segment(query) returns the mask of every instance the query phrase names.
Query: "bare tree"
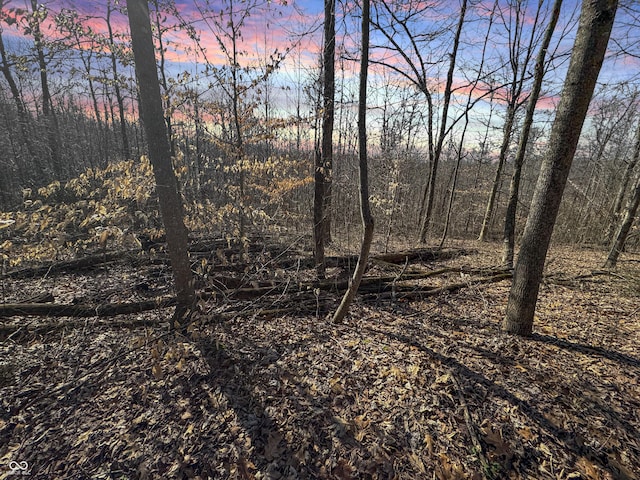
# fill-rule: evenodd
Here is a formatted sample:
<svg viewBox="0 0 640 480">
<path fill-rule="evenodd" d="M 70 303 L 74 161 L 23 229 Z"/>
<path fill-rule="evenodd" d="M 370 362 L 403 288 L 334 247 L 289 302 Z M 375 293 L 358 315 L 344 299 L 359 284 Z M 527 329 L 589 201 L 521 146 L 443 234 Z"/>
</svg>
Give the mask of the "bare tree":
<svg viewBox="0 0 640 480">
<path fill-rule="evenodd" d="M 460 14 L 454 38 L 443 96 L 443 104 L 440 128 L 438 137 L 433 154 L 431 165 L 431 170 L 421 206 L 424 215 L 421 219 L 420 241 L 424 243 L 429 229 L 433 208 L 438 167 L 444 141 L 447 131 L 447 127 L 448 111 L 452 92 L 453 78 L 462 29 L 464 24 L 467 7 L 467 0 L 462 0 Z"/>
<path fill-rule="evenodd" d="M 0 26 L 0 62 L 1 60 L 0 69 L 9 87 L 18 115 L 21 137 L 20 141 L 24 143 L 31 156 L 33 156 L 29 132 L 28 130 L 29 120 L 28 114 L 25 108 L 21 93 L 18 88 L 18 86 L 13 74 L 11 62 L 7 53 L 2 35 L 3 31 L 2 26 Z M 0 12 L 4 8 L 5 0 L 0 0 Z"/>
<path fill-rule="evenodd" d="M 494 8 L 491 10 L 488 27 L 484 39 L 480 61 L 476 80 L 470 80 L 471 87 L 467 95 L 466 105 L 464 109 L 464 123 L 456 149 L 456 162 L 453 174 L 452 184 L 450 189 L 443 231 L 438 248 L 442 248 L 446 239 L 450 225 L 454 199 L 457 186 L 460 164 L 465 156 L 464 149 L 465 140 L 469 124 L 469 115 L 473 102 L 473 98 L 480 83 L 484 68 L 488 44 L 492 31 L 497 3 L 494 3 Z"/>
<path fill-rule="evenodd" d="M 431 84 L 433 72 L 431 72 L 434 63 L 430 55 L 424 53 L 430 47 L 429 43 L 442 36 L 449 31 L 448 27 L 443 27 L 427 33 L 414 31 L 418 26 L 414 25 L 423 15 L 427 15 L 434 4 L 421 2 L 407 6 L 404 2 L 388 1 L 374 3 L 375 13 L 371 24 L 386 38 L 387 44 L 376 47 L 392 52 L 391 59 L 398 55 L 404 63 L 405 68 L 401 68 L 397 62 L 386 61 L 387 57 L 372 59 L 371 63 L 382 65 L 409 81 L 424 95 L 427 105 L 427 145 L 429 161 L 429 170 L 422 198 L 419 217 L 420 227 L 420 241 L 424 242 L 428 231 L 433 209 L 439 164 L 445 138 L 455 123 L 464 117 L 464 112 L 452 122 L 448 122 L 449 105 L 451 100 L 454 74 L 461 33 L 467 10 L 467 0 L 462 0 L 459 16 L 453 39 L 451 51 L 443 57 L 448 59 L 447 75 L 444 89 L 437 138 L 435 133 L 436 107 L 434 103 L 434 88 Z"/>
<path fill-rule="evenodd" d="M 24 32 L 33 38 L 36 59 L 40 80 L 42 99 L 41 105 L 42 109 L 42 113 L 46 123 L 47 137 L 47 141 L 52 168 L 58 179 L 64 178 L 65 174 L 65 167 L 60 157 L 59 132 L 58 124 L 54 108 L 51 92 L 49 85 L 49 64 L 47 56 L 45 38 L 42 32 L 41 25 L 46 19 L 49 12 L 45 6 L 38 4 L 37 0 L 30 0 L 31 11 L 26 14 L 24 18 L 25 22 L 23 26 Z"/>
<path fill-rule="evenodd" d="M 634 149 L 634 154 L 626 164 L 622 179 L 617 193 L 613 208 L 613 213 L 603 243 L 607 246 L 611 245 L 618 221 L 619 221 L 621 215 L 624 198 L 634 170 L 640 157 L 636 152 L 640 151 L 640 122 L 639 120 L 636 130 L 636 135 Z"/>
<path fill-rule="evenodd" d="M 194 288 L 188 255 L 188 237 L 183 218 L 183 207 L 170 155 L 170 149 L 164 117 L 149 16 L 149 8 L 146 0 L 127 0 L 127 7 L 136 67 L 136 74 L 140 91 L 140 110 L 149 146 L 149 155 L 153 168 L 161 215 L 164 223 L 168 249 L 175 282 L 178 304 L 173 320 L 179 321 L 191 306 L 195 298 Z"/>
<path fill-rule="evenodd" d="M 534 79 L 532 89 L 529 97 L 524 120 L 514 163 L 514 169 L 510 183 L 508 203 L 505 219 L 503 241 L 504 245 L 502 262 L 508 268 L 512 268 L 514 255 L 516 217 L 521 175 L 537 102 L 539 98 L 544 74 L 544 65 L 547 52 L 561 11 L 562 0 L 554 0 L 551 17 L 539 50 L 534 69 Z"/>
<path fill-rule="evenodd" d="M 21 95 L 11 69 L 11 63 L 7 54 L 2 34 L 3 34 L 3 30 L 0 25 L 0 61 L 2 62 L 0 65 L 0 70 L 5 78 L 9 86 L 13 100 L 19 113 L 23 114 L 25 109 L 23 103 Z M 0 13 L 5 5 L 4 0 L 0 0 Z"/>
<path fill-rule="evenodd" d="M 605 268 L 615 268 L 620 254 L 623 250 L 628 236 L 636 216 L 640 202 L 640 174 L 637 176 L 635 185 L 626 207 L 625 212 L 612 244 L 608 257 L 605 264 Z M 638 129 L 638 137 L 635 143 L 634 150 L 631 163 L 636 164 L 640 158 L 640 126 Z"/>
<path fill-rule="evenodd" d="M 524 84 L 528 77 L 528 65 L 533 54 L 543 1 L 538 3 L 528 41 L 525 45 L 522 38 L 524 26 L 528 19 L 525 3 L 520 0 L 508 1 L 508 12 L 506 18 L 503 10 L 499 9 L 501 18 L 508 33 L 509 43 L 509 60 L 507 64 L 509 68 L 510 80 L 507 95 L 506 116 L 503 128 L 503 134 L 497 163 L 495 176 L 487 203 L 481 229 L 478 240 L 485 241 L 493 214 L 502 174 L 511 142 L 512 134 L 517 112 L 524 102 L 522 95 Z"/>
<path fill-rule="evenodd" d="M 335 0 L 324 0 L 324 36 L 323 59 L 323 86 L 322 133 L 321 148 L 319 153 L 316 149 L 315 162 L 314 187 L 314 251 L 317 274 L 320 279 L 325 277 L 325 244 L 331 240 L 331 218 L 330 214 L 331 200 L 331 175 L 333 159 L 333 137 L 334 115 L 335 78 Z"/>
<path fill-rule="evenodd" d="M 76 51 L 79 56 L 84 69 L 84 78 L 87 82 L 99 135 L 103 137 L 103 122 L 98 103 L 98 99 L 95 84 L 95 77 L 93 61 L 96 54 L 97 47 L 93 32 L 90 27 L 85 29 L 83 25 L 83 19 L 80 18 L 78 12 L 68 9 L 62 9 L 55 17 L 56 26 L 60 33 L 64 36 L 62 40 L 67 44 L 67 48 L 71 50 Z M 108 155 L 105 148 L 101 148 L 98 150 L 103 160 L 101 164 L 102 167 L 106 163 L 104 160 Z M 95 166 L 94 158 L 90 158 L 90 165 Z"/>
<path fill-rule="evenodd" d="M 369 199 L 369 181 L 368 177 L 366 116 L 367 102 L 367 83 L 369 56 L 369 33 L 370 11 L 370 0 L 362 0 L 362 54 L 360 66 L 358 113 L 359 165 L 360 192 L 360 202 L 363 230 L 363 234 L 360 252 L 354 273 L 349 286 L 340 304 L 333 317 L 333 322 L 338 323 L 342 322 L 348 311 L 350 305 L 357 292 L 366 267 L 374 232 L 374 219 L 371 211 Z"/>
<path fill-rule="evenodd" d="M 594 0 L 583 3 L 579 25 L 561 98 L 551 132 L 547 151 L 543 161 L 523 236 L 521 248 L 516 265 L 505 318 L 501 327 L 507 332 L 526 336 L 532 333 L 535 308 L 546 257 L 566 182 L 589 105 L 603 61 L 617 8 L 617 0 Z"/>
<path fill-rule="evenodd" d="M 118 58 L 121 51 L 121 46 L 116 43 L 115 37 L 112 24 L 112 15 L 116 8 L 112 2 L 114 0 L 107 0 L 107 11 L 105 19 L 108 31 L 108 38 L 109 54 L 112 70 L 114 91 L 116 96 L 116 100 L 118 104 L 119 115 L 120 133 L 122 141 L 123 157 L 126 159 L 130 157 L 130 148 L 128 135 L 126 125 L 126 113 L 124 103 L 124 97 L 121 90 L 121 81 L 118 69 Z"/>
</svg>

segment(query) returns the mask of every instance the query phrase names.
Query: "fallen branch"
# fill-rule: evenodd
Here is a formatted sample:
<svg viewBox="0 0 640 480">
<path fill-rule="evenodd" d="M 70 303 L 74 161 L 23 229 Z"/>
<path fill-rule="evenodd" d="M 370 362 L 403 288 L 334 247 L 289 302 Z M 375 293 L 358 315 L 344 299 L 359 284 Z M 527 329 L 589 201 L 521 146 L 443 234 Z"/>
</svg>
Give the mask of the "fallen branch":
<svg viewBox="0 0 640 480">
<path fill-rule="evenodd" d="M 595 270 L 588 273 L 578 275 L 570 277 L 562 277 L 557 274 L 551 274 L 544 277 L 544 281 L 548 283 L 560 285 L 570 285 L 574 282 L 580 280 L 584 280 L 597 277 L 595 276 L 610 276 L 624 280 L 628 280 L 625 277 L 609 270 Z"/>
<path fill-rule="evenodd" d="M 450 370 L 450 375 L 456 388 L 461 408 L 462 408 L 465 421 L 473 446 L 474 453 L 476 454 L 482 466 L 483 476 L 490 479 L 494 478 L 482 444 L 476 431 L 475 425 L 467 404 L 461 385 L 453 370 Z"/>
<path fill-rule="evenodd" d="M 135 259 L 138 252 L 126 251 L 119 251 L 117 252 L 110 252 L 97 254 L 75 259 L 56 262 L 47 262 L 39 266 L 20 269 L 7 272 L 3 277 L 8 278 L 27 278 L 44 275 L 80 270 L 93 269 L 91 268 L 103 267 L 107 264 L 114 262 L 120 261 L 124 258 L 131 259 Z"/>
<path fill-rule="evenodd" d="M 138 313 L 151 310 L 170 307 L 176 305 L 176 298 L 159 298 L 140 302 L 96 305 L 70 304 L 28 303 L 4 304 L 0 304 L 0 317 L 14 316 L 18 315 L 23 316 L 77 317 L 109 317 L 122 314 L 127 314 Z"/>
<path fill-rule="evenodd" d="M 54 295 L 50 292 L 43 292 L 45 293 L 36 294 L 24 299 L 17 302 L 21 304 L 40 303 L 51 303 L 55 301 Z"/>
<path fill-rule="evenodd" d="M 477 279 L 472 279 L 439 287 L 414 285 L 409 282 L 435 276 L 440 274 L 453 272 L 468 273 L 487 272 L 487 269 L 444 268 L 430 272 L 405 274 L 399 282 L 398 276 L 367 277 L 362 280 L 358 293 L 364 296 L 364 300 L 375 299 L 413 299 L 455 291 L 476 284 L 498 282 L 511 277 L 511 273 L 497 270 L 495 274 Z M 107 317 L 141 312 L 175 306 L 175 298 L 159 298 L 139 302 L 95 305 L 78 304 L 25 303 L 0 304 L 0 317 L 17 316 L 86 317 Z M 288 295 L 298 295 L 295 301 L 300 301 L 300 295 L 313 294 L 318 290 L 339 293 L 344 292 L 348 286 L 348 279 L 310 282 L 303 282 L 293 285 L 289 282 L 265 282 L 268 284 L 250 288 L 239 288 L 214 292 L 203 292 L 201 298 L 205 300 L 215 298 L 218 293 L 226 298 L 241 299 L 253 299 L 288 292 Z"/>
<path fill-rule="evenodd" d="M 495 275 L 442 286 L 441 287 L 423 286 L 396 286 L 395 296 L 396 300 L 418 300 L 426 297 L 435 296 L 445 293 L 450 293 L 465 288 L 482 284 L 496 283 L 513 277 L 511 273 L 501 273 Z M 393 291 L 383 291 L 385 292 L 373 293 L 362 296 L 365 301 L 376 301 L 388 299 L 393 299 Z"/>
<path fill-rule="evenodd" d="M 265 281 L 261 282 L 242 282 L 237 279 L 230 278 L 215 279 L 218 288 L 213 289 L 226 298 L 243 299 L 250 299 L 266 295 L 281 293 L 286 287 L 292 292 L 300 292 L 313 291 L 317 289 L 337 293 L 342 293 L 349 287 L 350 278 L 326 279 L 318 281 L 292 283 L 288 281 L 284 282 Z M 511 273 L 503 269 L 497 269 L 448 267 L 427 272 L 416 272 L 394 275 L 369 276 L 362 279 L 358 293 L 386 292 L 395 289 L 399 291 L 413 291 L 416 287 L 410 284 L 411 281 L 421 280 L 447 273 L 457 273 L 470 275 L 477 274 L 492 274 L 491 278 L 496 275 L 505 275 L 510 278 Z M 458 288 L 459 285 L 466 286 L 467 282 L 459 284 L 453 284 L 451 288 Z M 430 290 L 437 287 L 425 287 Z M 252 286 L 242 286 L 251 283 Z"/>
</svg>

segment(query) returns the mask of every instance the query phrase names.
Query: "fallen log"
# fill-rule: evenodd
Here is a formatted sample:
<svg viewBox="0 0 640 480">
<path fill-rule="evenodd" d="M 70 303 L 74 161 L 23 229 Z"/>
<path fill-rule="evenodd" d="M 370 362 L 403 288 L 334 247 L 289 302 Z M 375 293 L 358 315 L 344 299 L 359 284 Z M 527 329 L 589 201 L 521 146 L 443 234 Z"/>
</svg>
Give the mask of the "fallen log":
<svg viewBox="0 0 640 480">
<path fill-rule="evenodd" d="M 77 304 L 24 303 L 6 304 L 0 304 L 0 317 L 17 316 L 39 316 L 62 317 L 109 317 L 122 314 L 140 313 L 146 311 L 170 307 L 176 305 L 176 298 L 158 298 L 150 300 L 138 302 L 95 305 Z"/>
<path fill-rule="evenodd" d="M 51 303 L 55 301 L 54 295 L 50 292 L 43 292 L 45 293 L 36 294 L 29 297 L 16 302 L 21 304 L 38 303 Z"/>
<path fill-rule="evenodd" d="M 47 262 L 39 266 L 19 269 L 10 271 L 2 276 L 6 278 L 27 278 L 45 275 L 56 274 L 72 271 L 92 269 L 99 267 L 103 267 L 111 263 L 120 261 L 124 258 L 134 260 L 136 257 L 137 252 L 127 251 L 118 251 L 116 252 L 110 252 L 91 255 L 75 259 L 53 262 Z"/>
<path fill-rule="evenodd" d="M 463 249 L 454 249 L 419 248 L 407 251 L 382 254 L 377 254 L 370 256 L 370 260 L 373 264 L 377 261 L 398 265 L 406 262 L 410 263 L 415 262 L 425 262 L 439 260 L 445 260 L 474 253 L 475 251 Z M 300 267 L 302 269 L 307 269 L 314 268 L 315 263 L 312 257 L 305 257 L 303 258 L 290 258 L 275 260 L 272 262 L 282 268 Z M 327 256 L 325 260 L 327 267 L 337 267 L 354 268 L 357 261 L 357 255 L 346 255 L 342 256 Z"/>
<path fill-rule="evenodd" d="M 233 281 L 226 285 L 227 289 L 212 288 L 226 298 L 241 299 L 250 299 L 273 294 L 280 294 L 285 291 L 292 292 L 302 292 L 319 290 L 340 293 L 344 292 L 349 286 L 350 278 L 333 279 L 307 282 L 290 282 L 284 281 L 276 282 L 272 281 L 258 282 L 252 286 L 246 286 L 250 281 L 243 284 Z M 509 272 L 503 269 L 449 267 L 427 272 L 414 272 L 397 275 L 371 276 L 363 278 L 358 291 L 362 293 L 371 292 L 383 292 L 391 290 L 395 287 L 398 292 L 409 282 L 420 280 L 448 273 L 496 275 Z M 407 289 L 412 290 L 417 287 L 408 284 Z M 219 286 L 222 282 L 215 281 Z"/>
<path fill-rule="evenodd" d="M 406 286 L 398 287 L 394 290 L 391 290 L 363 295 L 363 300 L 368 301 L 377 301 L 385 299 L 406 300 L 419 300 L 426 297 L 439 295 L 443 293 L 451 293 L 464 288 L 482 284 L 495 283 L 512 278 L 512 273 L 501 273 L 490 276 L 475 279 L 469 279 L 468 281 L 450 284 L 439 287 L 427 286 Z"/>
<path fill-rule="evenodd" d="M 0 317 L 21 315 L 26 316 L 74 317 L 78 318 L 95 317 L 111 317 L 116 315 L 135 313 L 174 306 L 176 302 L 174 298 L 160 298 L 143 302 L 97 305 L 13 304 L 0 305 Z M 280 315 L 310 313 L 323 314 L 328 311 L 332 298 L 324 295 L 318 297 L 316 290 L 291 292 L 293 297 L 286 297 L 268 304 L 227 310 L 211 314 L 212 319 L 226 321 L 235 318 L 261 317 L 276 318 Z M 396 285 L 393 290 L 388 289 L 382 292 L 361 294 L 361 299 L 366 302 L 378 302 L 382 300 L 418 300 L 448 292 L 453 292 L 464 288 L 483 284 L 494 283 L 511 278 L 512 273 L 505 272 L 438 287 L 410 285 Z M 13 336 L 22 330 L 30 334 L 36 333 L 40 334 L 65 328 L 84 326 L 84 322 L 62 321 L 27 326 L 19 325 L 0 325 L 0 340 L 8 335 Z M 169 317 L 158 317 L 154 319 L 135 318 L 112 322 L 103 322 L 99 324 L 110 327 L 128 327 L 132 328 L 169 322 Z M 212 298 L 211 294 L 200 294 L 201 300 L 206 301 Z"/>
</svg>

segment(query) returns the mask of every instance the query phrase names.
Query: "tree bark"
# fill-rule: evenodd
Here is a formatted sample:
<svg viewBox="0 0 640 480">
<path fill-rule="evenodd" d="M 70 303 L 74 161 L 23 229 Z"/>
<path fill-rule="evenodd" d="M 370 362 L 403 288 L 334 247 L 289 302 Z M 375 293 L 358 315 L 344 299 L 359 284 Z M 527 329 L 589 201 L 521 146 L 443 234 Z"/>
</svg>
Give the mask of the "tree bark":
<svg viewBox="0 0 640 480">
<path fill-rule="evenodd" d="M 33 156 L 31 142 L 28 125 L 29 125 L 28 114 L 25 109 L 21 95 L 11 70 L 2 35 L 2 28 L 0 28 L 0 60 L 3 62 L 0 66 L 0 70 L 3 74 L 8 85 L 17 110 L 19 122 L 20 132 L 22 136 L 20 140 L 25 146 L 30 155 Z M 0 8 L 2 8 L 4 2 L 0 2 Z"/>
<path fill-rule="evenodd" d="M 555 0 L 552 10 L 552 14 L 539 51 L 534 69 L 534 81 L 528 101 L 525 117 L 514 163 L 514 169 L 510 183 L 509 194 L 504 226 L 503 245 L 503 264 L 508 268 L 513 268 L 515 241 L 516 216 L 521 174 L 536 106 L 539 97 L 544 76 L 544 65 L 546 54 L 558 20 L 563 0 Z"/>
<path fill-rule="evenodd" d="M 8 56 L 6 52 L 1 27 L 0 29 L 0 59 L 2 62 L 0 68 L 10 89 L 12 97 L 16 106 L 18 112 L 20 116 L 24 115 L 24 108 L 21 96 L 10 67 Z M 3 6 L 2 2 L 0 2 L 0 8 L 4 7 Z"/>
<path fill-rule="evenodd" d="M 485 242 L 494 211 L 502 175 L 512 137 L 516 114 L 522 104 L 520 100 L 525 80 L 528 75 L 528 66 L 532 55 L 542 2 L 539 2 L 529 40 L 525 52 L 524 58 L 521 63 L 520 57 L 523 25 L 527 20 L 523 11 L 523 4 L 518 0 L 513 7 L 510 3 L 509 8 L 515 8 L 515 32 L 509 48 L 510 55 L 509 62 L 512 74 L 505 123 L 503 127 L 503 136 L 494 180 L 486 208 L 478 240 Z"/>
<path fill-rule="evenodd" d="M 163 14 L 161 11 L 162 6 L 158 0 L 153 0 L 154 11 L 153 14 L 155 22 L 156 37 L 158 42 L 158 54 L 160 58 L 158 66 L 160 77 L 160 82 L 164 96 L 164 117 L 166 125 L 168 138 L 169 138 L 171 156 L 175 157 L 176 153 L 172 119 L 172 103 L 169 84 L 167 78 L 166 69 L 165 43 L 163 33 Z"/>
<path fill-rule="evenodd" d="M 617 0 L 592 0 L 583 2 L 579 25 L 564 88 L 550 135 L 549 146 L 543 160 L 523 237 L 502 329 L 506 332 L 526 336 L 532 334 L 534 314 L 546 256 L 569 172 L 577 146 L 580 134 L 603 60 L 617 9 Z"/>
<path fill-rule="evenodd" d="M 478 240 L 482 242 L 486 241 L 487 232 L 490 224 L 494 209 L 495 202 L 497 195 L 503 168 L 505 163 L 508 149 L 510 144 L 513 125 L 515 118 L 515 105 L 509 104 L 507 111 L 507 118 L 503 127 L 503 138 L 499 154 L 498 164 L 497 164 L 495 176 L 489 198 L 488 199 Z"/>
<path fill-rule="evenodd" d="M 324 278 L 326 266 L 324 261 L 326 243 L 331 242 L 331 175 L 333 159 L 333 137 L 334 115 L 335 81 L 335 0 L 324 0 L 324 37 L 323 60 L 323 96 L 322 135 L 320 152 L 316 152 L 315 163 L 314 188 L 314 238 L 315 244 L 314 253 L 318 278 Z"/>
<path fill-rule="evenodd" d="M 629 233 L 635 219 L 640 203 L 640 175 L 638 175 L 634 189 L 631 197 L 626 208 L 625 214 L 614 241 L 605 264 L 605 268 L 615 268 L 619 255 L 623 250 Z M 638 150 L 636 149 L 634 157 L 638 157 Z"/>
<path fill-rule="evenodd" d="M 49 86 L 48 72 L 48 68 L 43 45 L 43 37 L 41 29 L 41 22 L 45 19 L 41 17 L 39 10 L 44 7 L 39 6 L 37 0 L 31 0 L 32 15 L 30 21 L 31 34 L 34 40 L 34 45 L 40 77 L 42 97 L 42 112 L 46 122 L 47 137 L 47 141 L 50 152 L 51 166 L 58 179 L 65 179 L 65 171 L 60 156 L 59 139 L 60 135 L 56 118 Z"/>
<path fill-rule="evenodd" d="M 160 209 L 166 233 L 167 246 L 174 277 L 178 305 L 174 318 L 178 321 L 193 303 L 195 295 L 188 255 L 188 238 L 183 219 L 183 207 L 170 156 L 170 148 L 165 124 L 150 23 L 147 0 L 127 0 L 127 6 L 137 77 L 140 93 L 140 110 L 149 146 L 149 155 L 153 168 Z"/>
<path fill-rule="evenodd" d="M 460 16 L 456 31 L 452 52 L 450 55 L 450 60 L 446 83 L 443 95 L 443 108 L 439 134 L 433 156 L 429 177 L 423 201 L 426 199 L 426 207 L 420 209 L 425 212 L 422 222 L 419 239 L 421 243 L 425 243 L 428 232 L 433 211 L 433 205 L 434 201 L 438 167 L 446 132 L 449 105 L 452 93 L 453 78 L 461 34 L 465 19 L 467 7 L 467 0 L 463 0 L 461 5 Z M 430 102 L 430 96 L 428 98 Z"/>
<path fill-rule="evenodd" d="M 362 54 L 360 70 L 358 114 L 359 164 L 360 194 L 360 200 L 363 229 L 363 235 L 360 252 L 352 280 L 340 304 L 333 317 L 333 323 L 341 323 L 346 315 L 353 299 L 358 290 L 368 259 L 374 231 L 374 220 L 371 210 L 369 200 L 366 121 L 368 64 L 369 56 L 369 36 L 370 0 L 363 0 L 362 7 Z"/>
<path fill-rule="evenodd" d="M 612 217 L 607 231 L 605 235 L 604 245 L 608 246 L 611 245 L 618 221 L 621 213 L 624 197 L 634 169 L 640 159 L 640 121 L 637 127 L 634 148 L 634 153 L 632 159 L 627 164 L 614 204 Z"/>
<path fill-rule="evenodd" d="M 107 14 L 106 21 L 109 35 L 110 55 L 111 64 L 114 81 L 114 90 L 119 110 L 119 115 L 120 131 L 122 142 L 123 159 L 130 159 L 130 148 L 126 125 L 124 99 L 120 87 L 120 80 L 118 74 L 118 65 L 116 52 L 116 48 L 113 30 L 111 23 L 111 14 L 114 8 L 109 0 L 107 7 Z"/>
</svg>

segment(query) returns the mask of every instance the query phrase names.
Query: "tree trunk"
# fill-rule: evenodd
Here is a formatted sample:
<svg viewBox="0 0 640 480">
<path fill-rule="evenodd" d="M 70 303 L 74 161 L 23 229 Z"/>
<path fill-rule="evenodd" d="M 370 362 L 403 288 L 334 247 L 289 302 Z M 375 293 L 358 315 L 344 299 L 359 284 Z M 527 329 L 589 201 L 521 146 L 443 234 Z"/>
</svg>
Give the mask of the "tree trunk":
<svg viewBox="0 0 640 480">
<path fill-rule="evenodd" d="M 627 205 L 625 214 L 614 241 L 605 264 L 605 268 L 615 268 L 619 255 L 623 250 L 629 233 L 634 222 L 640 203 L 640 175 L 638 175 L 632 195 Z M 640 152 L 637 148 L 634 153 L 634 158 L 637 158 Z"/>
<path fill-rule="evenodd" d="M 33 156 L 28 125 L 28 115 L 24 107 L 21 95 L 10 68 L 8 56 L 6 52 L 1 29 L 0 30 L 0 59 L 2 62 L 0 68 L 9 86 L 11 94 L 17 109 L 20 131 L 22 137 L 20 140 L 25 146 L 30 155 Z M 0 9 L 3 6 L 3 2 L 0 2 Z"/>
<path fill-rule="evenodd" d="M 156 67 L 155 54 L 152 37 L 147 0 L 127 0 L 127 6 L 137 77 L 140 93 L 140 111 L 148 141 L 150 159 L 153 167 L 161 215 L 164 223 L 168 250 L 174 277 L 178 303 L 174 319 L 179 320 L 193 303 L 195 295 L 188 255 L 188 242 L 187 231 L 183 219 L 183 208 L 176 178 L 170 156 L 170 148 L 163 116 L 163 109 Z"/>
<path fill-rule="evenodd" d="M 523 3 L 518 1 L 508 8 L 515 8 L 515 32 L 509 46 L 509 63 L 512 75 L 505 122 L 503 129 L 503 137 L 495 177 L 487 204 L 478 240 L 485 242 L 494 212 L 502 175 L 512 137 L 516 114 L 522 103 L 520 99 L 525 81 L 528 75 L 528 66 L 531 59 L 536 38 L 539 16 L 543 3 L 539 1 L 529 40 L 525 52 L 524 59 L 520 60 L 523 25 L 528 19 L 523 10 Z"/>
<path fill-rule="evenodd" d="M 358 289 L 364 273 L 368 259 L 374 231 L 374 220 L 371 212 L 369 200 L 367 153 L 366 115 L 367 97 L 367 83 L 369 52 L 369 34 L 370 0 L 363 0 L 362 7 L 362 54 L 360 70 L 358 116 L 359 161 L 360 195 L 361 212 L 363 228 L 363 235 L 360 252 L 352 280 L 340 304 L 333 317 L 333 322 L 338 323 L 342 322 Z"/>
<path fill-rule="evenodd" d="M 40 6 L 36 0 L 31 0 L 32 14 L 32 18 L 30 21 L 31 33 L 34 40 L 34 44 L 40 77 L 42 96 L 42 112 L 46 122 L 47 137 L 47 141 L 50 152 L 51 166 L 58 179 L 65 179 L 65 174 L 64 167 L 60 158 L 58 125 L 54 110 L 49 86 L 48 71 L 43 44 L 43 37 L 40 26 L 42 20 L 39 13 Z"/>
<path fill-rule="evenodd" d="M 314 254 L 318 278 L 325 278 L 325 244 L 331 241 L 331 175 L 333 159 L 333 138 L 335 83 L 335 0 L 324 0 L 324 37 L 323 60 L 323 104 L 321 149 L 316 150 L 314 184 Z"/>
<path fill-rule="evenodd" d="M 18 112 L 21 117 L 24 113 L 24 108 L 20 93 L 10 68 L 9 63 L 8 56 L 5 49 L 4 41 L 2 35 L 2 31 L 0 28 L 0 59 L 2 62 L 0 68 L 10 89 L 12 97 L 16 106 Z M 3 5 L 0 2 L 0 9 Z"/>
<path fill-rule="evenodd" d="M 634 155 L 627 165 L 617 194 L 613 209 L 613 214 L 607 231 L 605 235 L 604 245 L 608 246 L 611 245 L 616 228 L 620 215 L 625 194 L 634 169 L 640 158 L 640 121 L 637 127 L 634 148 Z"/>
<path fill-rule="evenodd" d="M 559 207 L 580 134 L 604 57 L 617 8 L 617 0 L 595 0 L 582 3 L 579 26 L 563 91 L 551 132 L 547 151 L 542 164 L 523 237 L 502 329 L 507 332 L 527 336 L 532 333 L 535 308 L 546 257 Z"/>
<path fill-rule="evenodd" d="M 323 87 L 323 111 L 322 134 L 322 158 L 325 190 L 324 195 L 324 201 L 323 232 L 326 244 L 331 242 L 331 205 L 332 183 L 333 153 L 333 138 L 335 107 L 335 48 L 336 44 L 335 31 L 335 0 L 325 0 L 325 20 L 325 29 L 324 34 L 325 42 L 323 54 L 323 72 L 324 76 Z"/>
<path fill-rule="evenodd" d="M 486 241 L 487 233 L 493 212 L 503 170 L 506 159 L 508 149 L 511 139 L 516 110 L 515 105 L 515 99 L 512 99 L 512 103 L 508 106 L 507 113 L 507 118 L 503 127 L 503 138 L 499 154 L 499 157 L 494 180 L 492 185 L 492 189 L 486 207 L 482 225 L 478 240 L 483 242 Z"/>
<path fill-rule="evenodd" d="M 126 128 L 126 123 L 124 101 L 120 88 L 120 80 L 118 76 L 117 60 L 116 49 L 113 31 L 111 23 L 111 15 L 113 8 L 110 1 L 107 7 L 107 14 L 106 21 L 109 35 L 110 53 L 110 57 L 114 82 L 114 89 L 119 110 L 120 133 L 121 133 L 123 157 L 125 160 L 130 158 L 130 148 L 128 136 Z"/>
<path fill-rule="evenodd" d="M 166 69 L 166 63 L 164 39 L 163 34 L 163 22 L 160 2 L 157 0 L 153 0 L 154 10 L 154 16 L 156 31 L 156 35 L 158 42 L 158 52 L 160 59 L 158 66 L 160 74 L 160 82 L 164 96 L 164 117 L 166 125 L 168 138 L 170 143 L 170 151 L 172 157 L 176 157 L 175 142 L 172 119 L 172 108 L 170 92 L 170 88 L 167 80 Z"/>
<path fill-rule="evenodd" d="M 433 205 L 434 201 L 438 167 L 446 132 L 449 105 L 452 93 L 453 78 L 461 34 L 465 19 L 467 7 L 467 0 L 463 0 L 461 7 L 459 21 L 457 27 L 452 50 L 450 56 L 450 60 L 446 83 L 443 95 L 443 108 L 439 134 L 433 156 L 429 178 L 423 199 L 423 205 L 426 199 L 426 207 L 420 209 L 425 212 L 422 222 L 419 239 L 421 243 L 425 243 L 428 232 L 433 211 Z M 428 94 L 428 106 L 431 107 L 431 98 Z M 431 117 L 431 109 L 430 107 L 430 119 Z"/>
<path fill-rule="evenodd" d="M 534 71 L 534 80 L 528 103 L 514 164 L 514 170 L 511 178 L 507 208 L 505 219 L 503 241 L 504 245 L 503 254 L 503 264 L 508 268 L 513 268 L 515 241 L 516 216 L 521 174 L 536 106 L 539 97 L 544 76 L 544 65 L 546 54 L 558 20 L 563 0 L 555 0 L 552 11 L 552 15 L 546 30 L 543 42 L 538 53 Z"/>
</svg>

